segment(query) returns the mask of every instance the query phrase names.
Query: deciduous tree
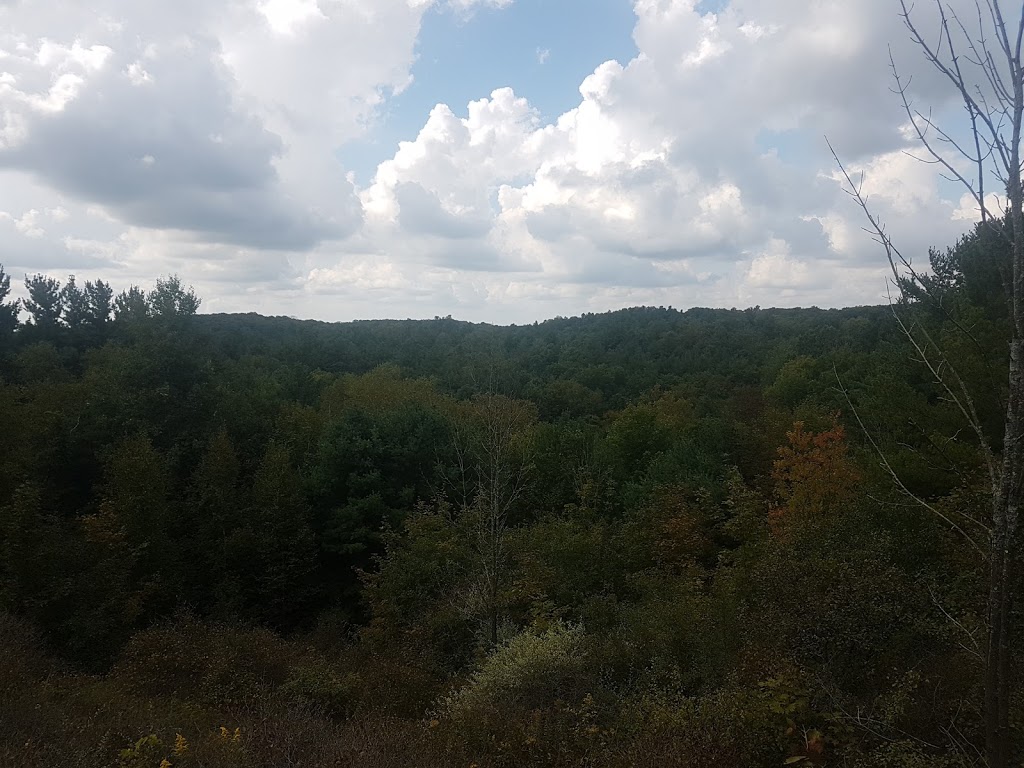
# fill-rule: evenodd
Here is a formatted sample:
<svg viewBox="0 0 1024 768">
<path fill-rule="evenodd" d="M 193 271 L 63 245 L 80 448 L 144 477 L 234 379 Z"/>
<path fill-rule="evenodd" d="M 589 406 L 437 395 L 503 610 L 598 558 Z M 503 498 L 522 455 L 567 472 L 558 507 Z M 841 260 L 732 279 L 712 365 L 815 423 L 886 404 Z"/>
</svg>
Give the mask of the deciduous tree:
<svg viewBox="0 0 1024 768">
<path fill-rule="evenodd" d="M 941 296 L 942 263 L 932 259 L 938 280 L 920 271 L 891 238 L 855 180 L 835 156 L 853 197 L 864 212 L 872 232 L 882 247 L 905 303 L 923 303 L 943 315 L 947 325 L 941 335 L 900 306 L 894 317 L 919 360 L 928 369 L 943 397 L 958 409 L 983 458 L 991 494 L 991 518 L 987 525 L 988 595 L 988 640 L 985 658 L 985 757 L 989 768 L 1006 768 L 1013 762 L 1010 719 L 1015 605 L 1021 585 L 1019 516 L 1024 499 L 1024 191 L 1020 151 L 1024 118 L 1024 7 L 995 0 L 975 0 L 968 19 L 947 2 L 933 0 L 939 25 L 937 36 L 921 23 L 910 2 L 900 0 L 901 16 L 913 42 L 961 100 L 967 124 L 955 127 L 939 124 L 930 111 L 922 111 L 913 104 L 909 79 L 891 62 L 897 94 L 927 161 L 943 168 L 947 177 L 960 183 L 976 206 L 982 226 L 1005 243 L 1009 258 L 998 272 L 1007 309 L 1004 419 L 995 432 L 983 420 L 979 403 L 992 394 L 976 390 L 950 353 L 951 334 L 976 343 L 972 329 Z M 926 500 L 916 497 L 919 502 L 934 509 Z M 898 486 L 907 490 L 893 471 Z"/>
</svg>

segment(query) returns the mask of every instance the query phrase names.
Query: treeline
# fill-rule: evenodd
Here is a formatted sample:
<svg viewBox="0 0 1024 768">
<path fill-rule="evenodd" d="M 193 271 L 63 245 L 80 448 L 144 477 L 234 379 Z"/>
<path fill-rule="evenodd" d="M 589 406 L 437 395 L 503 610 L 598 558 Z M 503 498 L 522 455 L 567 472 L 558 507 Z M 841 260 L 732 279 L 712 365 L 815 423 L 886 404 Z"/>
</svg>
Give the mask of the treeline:
<svg viewBox="0 0 1024 768">
<path fill-rule="evenodd" d="M 646 308 L 506 328 L 443 319 L 329 324 L 249 315 L 197 316 L 199 300 L 175 277 L 149 291 L 30 278 L 23 322 L 6 300 L 0 363 L 0 649 L 8 666 L 0 678 L 0 763 L 13 766 L 546 765 L 639 766 L 978 766 L 984 620 L 984 477 L 959 414 L 915 362 L 888 309 L 723 311 Z M 949 348 L 967 384 L 985 386 L 1005 362 L 1006 309 L 985 298 L 1003 255 L 981 230 L 932 260 L 941 307 L 914 300 L 896 309 L 939 336 L 969 323 L 973 343 Z M 980 417 L 999 424 L 1000 385 L 994 384 Z"/>
<path fill-rule="evenodd" d="M 113 288 L 102 280 L 86 281 L 84 286 L 78 286 L 75 275 L 70 275 L 65 283 L 46 275 L 38 274 L 25 278 L 26 298 L 11 300 L 11 278 L 0 263 L 0 331 L 9 334 L 19 328 L 20 310 L 24 310 L 28 317 L 26 322 L 20 326 L 20 331 L 35 340 L 49 336 L 54 337 L 61 328 L 72 331 L 101 330 L 113 321 L 126 322 L 149 317 L 166 318 L 176 316 L 191 316 L 197 312 L 200 302 L 191 288 L 185 289 L 177 276 L 157 279 L 154 289 L 147 293 L 134 285 L 115 296 Z"/>
</svg>

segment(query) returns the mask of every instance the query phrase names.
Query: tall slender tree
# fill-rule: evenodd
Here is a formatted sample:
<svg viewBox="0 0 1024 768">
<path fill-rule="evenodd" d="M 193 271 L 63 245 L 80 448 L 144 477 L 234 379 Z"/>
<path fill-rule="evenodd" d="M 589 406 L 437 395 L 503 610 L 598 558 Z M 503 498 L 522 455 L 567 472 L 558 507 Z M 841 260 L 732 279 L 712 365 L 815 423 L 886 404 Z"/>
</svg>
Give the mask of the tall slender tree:
<svg viewBox="0 0 1024 768">
<path fill-rule="evenodd" d="M 453 440 L 459 470 L 454 478 L 449 478 L 450 489 L 460 501 L 464 514 L 470 515 L 474 523 L 476 553 L 478 566 L 480 607 L 491 647 L 498 644 L 502 610 L 502 594 L 508 587 L 508 534 L 509 516 L 527 488 L 531 470 L 529 446 L 536 423 L 536 411 L 532 404 L 497 394 L 490 393 L 476 398 L 462 419 L 453 420 Z"/>
<path fill-rule="evenodd" d="M 110 285 L 101 280 L 87 281 L 85 285 L 85 292 L 88 304 L 88 322 L 95 328 L 99 328 L 105 325 L 110 319 L 114 306 L 113 291 Z"/>
<path fill-rule="evenodd" d="M 976 205 L 981 225 L 1005 243 L 1010 257 L 1001 270 L 1002 293 L 1008 309 L 1004 415 L 998 429 L 992 429 L 980 415 L 982 397 L 953 359 L 952 344 L 980 345 L 971 328 L 936 289 L 938 282 L 917 269 L 891 238 L 855 180 L 832 149 L 852 196 L 866 216 L 870 230 L 882 247 L 903 300 L 894 313 L 900 328 L 946 400 L 958 410 L 982 457 L 991 497 L 986 546 L 977 545 L 987 559 L 988 593 L 984 689 L 985 757 L 988 768 L 1008 768 L 1013 762 L 1010 719 L 1015 607 L 1021 586 L 1019 517 L 1024 498 L 1024 192 L 1020 152 L 1024 117 L 1024 5 L 991 0 L 974 0 L 969 19 L 944 0 L 932 0 L 938 21 L 938 34 L 927 33 L 908 0 L 900 0 L 900 15 L 913 42 L 961 100 L 967 123 L 959 127 L 941 126 L 930 111 L 922 111 L 913 105 L 909 81 L 890 58 L 896 93 L 927 162 L 943 168 L 947 177 L 959 182 Z M 937 335 L 905 309 L 922 302 L 943 317 L 946 327 Z M 926 500 L 912 495 L 883 454 L 880 459 L 899 487 L 933 512 L 938 510 Z"/>
<path fill-rule="evenodd" d="M 69 328 L 78 329 L 84 328 L 89 319 L 89 299 L 86 290 L 77 285 L 76 278 L 72 273 L 61 290 L 62 311 L 64 321 Z"/>
<path fill-rule="evenodd" d="M 20 305 L 20 300 L 7 301 L 10 291 L 10 277 L 6 272 L 2 264 L 0 264 L 0 338 L 5 337 L 14 331 L 18 323 L 18 313 Z"/>
</svg>

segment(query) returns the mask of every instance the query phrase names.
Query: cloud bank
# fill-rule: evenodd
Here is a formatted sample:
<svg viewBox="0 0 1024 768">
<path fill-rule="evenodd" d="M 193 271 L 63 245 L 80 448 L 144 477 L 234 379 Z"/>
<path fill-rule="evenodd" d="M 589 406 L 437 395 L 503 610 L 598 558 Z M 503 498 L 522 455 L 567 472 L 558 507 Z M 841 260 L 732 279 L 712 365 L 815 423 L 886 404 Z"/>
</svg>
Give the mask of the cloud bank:
<svg viewBox="0 0 1024 768">
<path fill-rule="evenodd" d="M 921 61 L 888 0 L 801 2 L 794 0 L 734 0 L 715 14 L 693 0 L 635 0 L 637 57 L 603 63 L 579 85 L 579 105 L 545 124 L 529 99 L 496 81 L 493 91 L 466 105 L 438 104 L 378 168 L 370 184 L 360 189 L 337 159 L 339 147 L 374 130 L 387 101 L 415 78 L 416 42 L 425 14 L 443 10 L 430 0 L 192 0 L 172 4 L 102 0 L 88 6 L 65 2 L 0 4 L 0 248 L 9 272 L 79 273 L 123 284 L 177 271 L 206 298 L 205 308 L 326 318 L 454 316 L 497 322 L 519 322 L 643 303 L 679 306 L 836 305 L 879 302 L 885 295 L 884 263 L 839 184 L 825 135 L 855 172 L 865 172 L 865 190 L 906 251 L 926 257 L 927 246 L 952 244 L 974 215 L 959 190 L 942 185 L 934 168 L 907 156 L 910 138 L 890 85 L 888 45 L 901 71 L 914 75 L 914 97 L 943 115 L 956 115 L 952 94 Z M 499 13 L 511 0 L 452 0 L 447 10 L 465 17 L 465 34 L 473 34 L 472 13 Z"/>
</svg>

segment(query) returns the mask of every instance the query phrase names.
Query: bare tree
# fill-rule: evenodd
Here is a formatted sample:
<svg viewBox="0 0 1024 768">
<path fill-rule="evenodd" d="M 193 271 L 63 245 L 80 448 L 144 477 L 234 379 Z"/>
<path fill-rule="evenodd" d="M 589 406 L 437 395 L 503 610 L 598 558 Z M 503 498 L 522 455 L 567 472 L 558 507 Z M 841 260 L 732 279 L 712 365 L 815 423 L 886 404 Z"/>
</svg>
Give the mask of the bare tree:
<svg viewBox="0 0 1024 768">
<path fill-rule="evenodd" d="M 485 616 L 490 644 L 495 646 L 498 641 L 502 598 L 508 567 L 507 534 L 509 514 L 526 489 L 531 467 L 528 454 L 529 435 L 537 417 L 531 404 L 502 395 L 491 393 L 475 397 L 462 421 L 457 415 L 451 426 L 458 466 L 455 477 L 448 479 L 448 486 L 455 494 L 464 514 L 472 516 L 476 551 L 479 567 L 478 599 L 480 612 Z"/>
<path fill-rule="evenodd" d="M 984 649 L 985 758 L 989 768 L 1007 768 L 1011 762 L 1010 698 L 1012 673 L 1012 615 L 1019 585 L 1019 516 L 1024 490 L 1024 200 L 1020 151 L 1024 97 L 1024 66 L 1021 59 L 1024 40 L 1024 6 L 1015 6 L 1021 18 L 1008 18 L 1000 0 L 974 0 L 970 18 L 965 18 L 946 0 L 933 0 L 939 23 L 934 37 L 926 33 L 907 0 L 900 0 L 900 15 L 914 44 L 957 93 L 967 117 L 966 131 L 941 126 L 934 117 L 915 108 L 910 95 L 910 80 L 902 76 L 890 54 L 896 92 L 923 152 L 922 160 L 942 167 L 944 177 L 960 183 L 975 201 L 983 227 L 990 227 L 1008 244 L 1011 257 L 1001 275 L 1009 316 L 1007 385 L 1002 436 L 987 431 L 976 404 L 983 395 L 972 390 L 934 334 L 924 325 L 896 315 L 900 328 L 946 398 L 959 410 L 980 450 L 991 490 L 991 521 L 987 521 L 988 547 L 979 547 L 988 561 L 987 645 Z M 863 177 L 855 181 L 830 145 L 851 194 L 866 216 L 869 230 L 885 251 L 895 284 L 905 300 L 924 300 L 943 313 L 956 331 L 976 343 L 969 326 L 958 321 L 934 290 L 934 285 L 893 242 L 863 193 Z M 892 471 L 898 487 L 910 494 Z M 920 498 L 915 499 L 934 511 L 933 507 Z M 1006 195 L 986 192 L 993 187 Z"/>
</svg>

